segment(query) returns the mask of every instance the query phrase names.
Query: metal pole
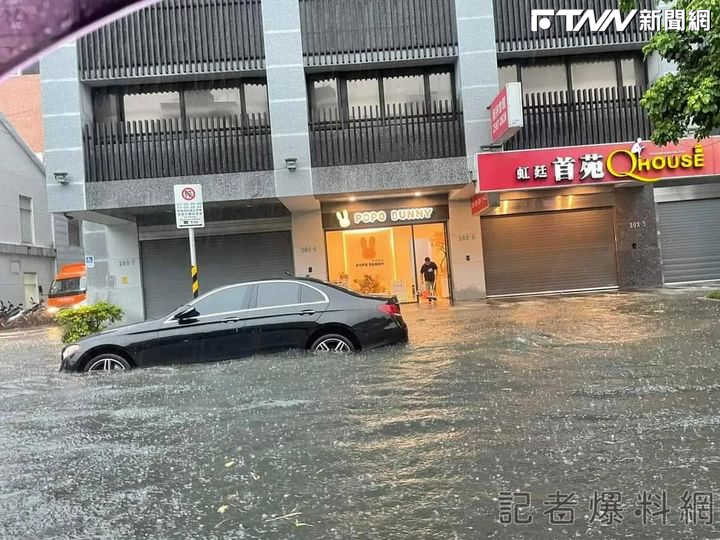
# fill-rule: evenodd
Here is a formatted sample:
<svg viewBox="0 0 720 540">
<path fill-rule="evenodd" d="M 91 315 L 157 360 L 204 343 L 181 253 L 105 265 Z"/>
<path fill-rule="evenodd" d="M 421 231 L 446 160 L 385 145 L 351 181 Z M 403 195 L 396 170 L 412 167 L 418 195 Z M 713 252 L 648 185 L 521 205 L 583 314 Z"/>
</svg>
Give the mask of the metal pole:
<svg viewBox="0 0 720 540">
<path fill-rule="evenodd" d="M 190 252 L 191 266 L 192 290 L 193 298 L 197 298 L 199 294 L 198 267 L 197 269 L 195 238 L 194 228 L 188 228 L 189 236 Z"/>
</svg>

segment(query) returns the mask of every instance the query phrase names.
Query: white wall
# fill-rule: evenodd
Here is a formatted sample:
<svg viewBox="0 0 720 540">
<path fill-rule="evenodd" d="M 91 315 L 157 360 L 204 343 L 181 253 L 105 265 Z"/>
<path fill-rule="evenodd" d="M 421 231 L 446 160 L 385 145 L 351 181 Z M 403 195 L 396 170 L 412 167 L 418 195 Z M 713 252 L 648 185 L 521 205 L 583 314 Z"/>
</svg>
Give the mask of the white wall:
<svg viewBox="0 0 720 540">
<path fill-rule="evenodd" d="M 44 296 L 46 297 L 55 274 L 54 269 L 54 260 L 50 257 L 45 257 L 7 254 L 0 254 L 0 300 L 6 303 L 10 302 L 14 304 L 24 303 L 25 299 L 23 273 L 37 273 L 37 283 L 43 290 Z M 36 301 L 40 299 L 33 297 Z"/>
<path fill-rule="evenodd" d="M 449 214 L 448 231 L 450 246 L 450 255 L 454 300 L 476 300 L 484 298 L 486 294 L 484 271 L 483 250 L 480 226 L 480 218 L 472 215 L 469 201 L 451 201 L 449 203 Z"/>
<path fill-rule="evenodd" d="M 294 263 L 295 275 L 300 276 L 308 276 L 327 281 L 327 273 L 325 235 L 322 225 L 321 211 L 309 212 L 293 212 L 292 217 L 292 234 Z"/>
<path fill-rule="evenodd" d="M 95 268 L 88 268 L 88 299 L 90 303 L 106 301 L 121 307 L 124 312 L 123 322 L 136 322 L 144 320 L 144 309 L 142 288 L 141 267 L 137 227 L 135 223 L 118 220 L 118 224 L 102 225 L 85 221 L 83 225 L 83 242 L 86 255 L 92 255 L 95 259 Z"/>
<path fill-rule="evenodd" d="M 51 225 L 48 210 L 44 173 L 26 153 L 13 135 L 4 124 L 0 123 L 0 188 L 2 192 L 0 196 L 0 243 L 21 244 L 19 199 L 20 195 L 31 197 L 32 201 L 34 224 L 34 245 L 42 247 L 52 247 Z"/>
</svg>

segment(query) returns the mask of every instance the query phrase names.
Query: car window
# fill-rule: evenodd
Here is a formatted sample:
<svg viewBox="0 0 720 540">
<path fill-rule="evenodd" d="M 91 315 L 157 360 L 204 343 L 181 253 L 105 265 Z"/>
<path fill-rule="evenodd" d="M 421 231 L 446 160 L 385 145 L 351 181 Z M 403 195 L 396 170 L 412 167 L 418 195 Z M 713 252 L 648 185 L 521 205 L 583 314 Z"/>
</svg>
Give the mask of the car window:
<svg viewBox="0 0 720 540">
<path fill-rule="evenodd" d="M 300 293 L 300 285 L 296 283 L 275 282 L 273 283 L 263 283 L 258 285 L 257 302 L 257 308 L 272 307 L 277 306 L 290 305 L 299 303 Z"/>
<path fill-rule="evenodd" d="M 197 301 L 193 305 L 201 315 L 211 315 L 211 314 L 232 312 L 248 308 L 250 286 L 246 285 L 224 289 L 211 294 L 208 296 Z"/>
<path fill-rule="evenodd" d="M 322 293 L 315 289 L 306 285 L 301 285 L 301 297 L 300 302 L 302 303 L 325 302 L 325 298 Z"/>
</svg>

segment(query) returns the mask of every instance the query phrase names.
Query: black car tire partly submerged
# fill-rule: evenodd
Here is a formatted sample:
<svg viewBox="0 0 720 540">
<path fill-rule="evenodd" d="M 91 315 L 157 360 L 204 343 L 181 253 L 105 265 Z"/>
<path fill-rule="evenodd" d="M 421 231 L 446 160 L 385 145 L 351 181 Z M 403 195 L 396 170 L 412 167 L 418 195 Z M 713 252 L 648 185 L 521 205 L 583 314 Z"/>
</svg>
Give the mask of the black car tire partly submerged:
<svg viewBox="0 0 720 540">
<path fill-rule="evenodd" d="M 119 355 L 108 353 L 101 353 L 90 359 L 84 366 L 83 371 L 87 372 L 96 371 L 107 371 L 116 370 L 121 371 L 126 370 L 130 370 L 131 366 L 128 361 Z"/>
<path fill-rule="evenodd" d="M 310 350 L 315 353 L 333 352 L 342 353 L 349 353 L 355 351 L 355 347 L 351 341 L 343 335 L 337 334 L 328 334 L 319 337 L 311 346 Z"/>
</svg>

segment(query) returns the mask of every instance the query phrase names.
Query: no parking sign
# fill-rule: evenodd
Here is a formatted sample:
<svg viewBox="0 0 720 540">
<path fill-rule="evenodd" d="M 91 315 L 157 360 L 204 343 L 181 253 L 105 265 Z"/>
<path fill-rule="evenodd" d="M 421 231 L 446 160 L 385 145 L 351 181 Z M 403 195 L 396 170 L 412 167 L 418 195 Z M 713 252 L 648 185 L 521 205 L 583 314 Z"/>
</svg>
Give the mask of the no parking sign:
<svg viewBox="0 0 720 540">
<path fill-rule="evenodd" d="M 177 228 L 200 228 L 204 227 L 204 215 L 202 189 L 202 185 L 197 184 L 174 185 L 174 194 Z"/>
</svg>

